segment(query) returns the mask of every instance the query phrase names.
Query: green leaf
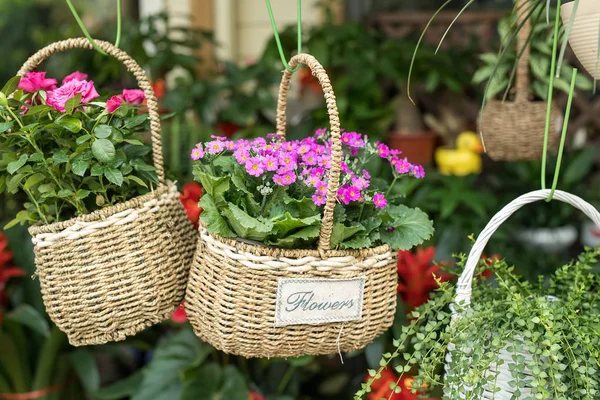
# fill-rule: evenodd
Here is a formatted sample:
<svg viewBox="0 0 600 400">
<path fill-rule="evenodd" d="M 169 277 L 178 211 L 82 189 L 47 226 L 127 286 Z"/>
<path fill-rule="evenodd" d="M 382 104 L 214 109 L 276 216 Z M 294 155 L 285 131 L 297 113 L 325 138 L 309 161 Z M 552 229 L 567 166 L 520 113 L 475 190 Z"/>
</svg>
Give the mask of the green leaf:
<svg viewBox="0 0 600 400">
<path fill-rule="evenodd" d="M 339 248 L 346 249 L 367 249 L 372 247 L 372 243 L 369 237 L 361 234 L 341 243 Z"/>
<path fill-rule="evenodd" d="M 224 195 L 227 190 L 229 190 L 231 177 L 227 175 L 222 177 L 216 177 L 205 173 L 200 171 L 195 171 L 195 176 L 199 179 L 205 193 L 211 195 L 215 202 L 219 204 L 224 201 Z"/>
<path fill-rule="evenodd" d="M 7 97 L 14 92 L 17 88 L 22 77 L 18 76 L 14 76 L 16 77 L 13 77 L 9 80 L 7 82 L 2 89 L 1 92 L 5 94 Z"/>
<path fill-rule="evenodd" d="M 0 133 L 3 133 L 7 131 L 13 127 L 14 121 L 7 121 L 9 122 L 4 122 L 0 123 Z"/>
<path fill-rule="evenodd" d="M 112 127 L 108 125 L 101 124 L 96 127 L 93 132 L 98 139 L 104 139 L 109 138 L 112 132 Z"/>
<path fill-rule="evenodd" d="M 113 161 L 116 155 L 116 151 L 114 145 L 109 140 L 105 139 L 98 139 L 93 143 L 92 147 L 92 151 L 94 156 L 98 161 L 106 163 Z"/>
<path fill-rule="evenodd" d="M 52 156 L 53 163 L 54 165 L 58 165 L 63 163 L 67 163 L 69 161 L 69 157 L 67 155 L 64 150 L 61 150 L 57 152 Z"/>
<path fill-rule="evenodd" d="M 91 137 L 91 135 L 89 134 L 84 134 L 84 135 L 77 137 L 76 142 L 77 145 L 80 145 L 88 141 Z"/>
<path fill-rule="evenodd" d="M 211 400 L 215 398 L 223 380 L 223 373 L 221 367 L 215 363 L 210 363 L 197 369 L 192 378 L 184 382 L 182 394 L 180 400 Z"/>
<path fill-rule="evenodd" d="M 124 142 L 128 143 L 135 146 L 140 146 L 144 145 L 144 143 L 138 140 L 134 139 L 125 139 Z"/>
<path fill-rule="evenodd" d="M 17 161 L 10 162 L 7 166 L 7 172 L 12 175 L 13 174 L 18 170 L 25 165 L 28 159 L 28 155 L 23 153 Z"/>
<path fill-rule="evenodd" d="M 35 173 L 28 178 L 24 185 L 24 189 L 29 189 L 43 181 L 46 177 L 43 173 Z"/>
<path fill-rule="evenodd" d="M 93 398 L 99 400 L 119 400 L 125 398 L 129 398 L 135 394 L 139 390 L 142 383 L 144 370 L 139 370 L 126 378 L 121 380 L 106 387 L 100 389 L 93 394 Z"/>
<path fill-rule="evenodd" d="M 83 125 L 81 120 L 76 118 L 67 116 L 59 119 L 55 122 L 64 128 L 70 131 L 70 132 L 77 133 L 81 130 Z"/>
<path fill-rule="evenodd" d="M 337 248 L 341 243 L 350 238 L 357 233 L 365 230 L 363 226 L 359 225 L 352 226 L 348 227 L 341 223 L 336 223 L 333 228 L 331 239 L 331 248 Z"/>
<path fill-rule="evenodd" d="M 120 187 L 123 183 L 123 176 L 120 170 L 117 169 L 112 167 L 107 167 L 104 172 L 104 176 L 112 183 Z"/>
<path fill-rule="evenodd" d="M 76 175 L 83 177 L 89 166 L 89 162 L 85 161 L 81 159 L 73 160 L 73 161 L 71 165 L 72 172 Z"/>
<path fill-rule="evenodd" d="M 34 153 L 29 157 L 29 161 L 34 162 L 36 162 L 44 160 L 44 155 L 41 153 Z"/>
<path fill-rule="evenodd" d="M 145 188 L 147 188 L 148 187 L 146 183 L 143 180 L 136 176 L 132 175 L 131 175 L 124 178 L 126 181 L 132 181 Z"/>
<path fill-rule="evenodd" d="M 96 362 L 90 350 L 84 349 L 77 349 L 69 354 L 69 358 L 74 369 L 79 379 L 87 393 L 92 393 L 97 391 L 100 387 L 100 377 Z"/>
<path fill-rule="evenodd" d="M 264 241 L 267 236 L 272 233 L 273 227 L 273 223 L 267 220 L 263 221 L 260 220 L 251 216 L 232 203 L 228 203 L 228 209 L 223 210 L 223 214 L 227 219 L 230 225 L 240 238 L 259 241 Z"/>
<path fill-rule="evenodd" d="M 248 400 L 248 390 L 244 378 L 235 366 L 231 365 L 227 365 L 224 370 L 224 382 L 221 389 L 219 398 L 223 399 L 234 400 Z"/>
<path fill-rule="evenodd" d="M 215 204 L 214 200 L 210 194 L 205 194 L 200 198 L 199 206 L 204 210 L 201 214 L 201 221 L 205 223 L 209 232 L 217 234 L 223 237 L 235 237 L 235 234 L 231 230 Z"/>
<path fill-rule="evenodd" d="M 299 228 L 303 228 L 308 226 L 315 225 L 319 224 L 321 220 L 321 215 L 314 215 L 314 216 L 301 219 L 302 218 L 294 218 L 288 211 L 281 216 L 275 220 L 271 220 L 274 222 L 274 230 L 273 234 L 275 234 L 280 238 L 286 236 L 289 232 Z"/>
<path fill-rule="evenodd" d="M 80 189 L 76 192 L 75 197 L 78 200 L 82 200 L 88 197 L 91 193 L 90 191 L 82 189 Z"/>
<path fill-rule="evenodd" d="M 145 122 L 148 118 L 148 114 L 140 114 L 142 115 L 137 115 L 133 117 L 129 118 L 125 120 L 125 128 L 130 129 L 138 126 Z"/>
<path fill-rule="evenodd" d="M 17 191 L 21 182 L 25 177 L 26 175 L 18 173 L 11 177 L 10 178 L 6 183 L 7 189 L 6 189 L 8 193 L 15 194 Z"/>
<path fill-rule="evenodd" d="M 104 168 L 102 165 L 98 164 L 93 164 L 90 172 L 92 177 L 102 176 L 104 172 Z"/>
<path fill-rule="evenodd" d="M 61 189 L 57 194 L 58 197 L 61 198 L 66 198 L 71 196 L 74 194 L 71 190 L 67 189 Z"/>
<path fill-rule="evenodd" d="M 391 223 L 381 229 L 381 240 L 385 243 L 389 245 L 395 250 L 408 250 L 415 246 L 419 245 L 432 236 L 433 232 L 433 223 L 429 219 L 427 215 L 418 208 L 412 209 L 403 205 L 388 206 L 387 211 L 388 217 L 392 219 Z"/>
<path fill-rule="evenodd" d="M 268 240 L 265 241 L 266 244 L 272 245 L 284 248 L 297 248 L 302 246 L 319 238 L 321 226 L 313 225 L 300 230 L 291 235 L 286 236 L 285 238 Z"/>
<path fill-rule="evenodd" d="M 11 321 L 27 327 L 45 337 L 49 336 L 50 330 L 50 325 L 44 316 L 32 306 L 27 304 L 21 304 L 4 316 L 7 321 Z"/>
<path fill-rule="evenodd" d="M 79 106 L 81 102 L 82 97 L 81 93 L 80 93 L 75 96 L 67 100 L 66 104 L 65 105 L 65 114 L 71 114 L 75 108 Z"/>
<path fill-rule="evenodd" d="M 34 116 L 40 114 L 44 114 L 54 110 L 54 108 L 46 105 L 38 105 L 36 106 L 30 107 L 27 111 L 26 115 L 29 116 Z"/>
</svg>

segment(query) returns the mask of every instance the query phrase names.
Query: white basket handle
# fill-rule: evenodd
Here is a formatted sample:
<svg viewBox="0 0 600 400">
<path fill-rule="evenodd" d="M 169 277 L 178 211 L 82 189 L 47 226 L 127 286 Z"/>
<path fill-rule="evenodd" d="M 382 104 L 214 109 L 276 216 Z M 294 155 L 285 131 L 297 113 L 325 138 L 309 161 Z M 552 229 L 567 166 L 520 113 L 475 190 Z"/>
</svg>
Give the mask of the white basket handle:
<svg viewBox="0 0 600 400">
<path fill-rule="evenodd" d="M 455 304 L 462 302 L 466 305 L 470 304 L 474 274 L 484 249 L 491 237 L 500 226 L 513 214 L 523 206 L 541 200 L 545 200 L 550 196 L 551 190 L 542 190 L 534 191 L 521 196 L 514 200 L 506 206 L 493 217 L 478 237 L 470 252 L 465 268 L 457 283 L 457 293 L 455 299 Z M 579 197 L 569 193 L 561 191 L 555 191 L 553 199 L 569 204 L 580 210 L 592 220 L 596 226 L 600 228 L 600 214 L 596 208 Z"/>
</svg>

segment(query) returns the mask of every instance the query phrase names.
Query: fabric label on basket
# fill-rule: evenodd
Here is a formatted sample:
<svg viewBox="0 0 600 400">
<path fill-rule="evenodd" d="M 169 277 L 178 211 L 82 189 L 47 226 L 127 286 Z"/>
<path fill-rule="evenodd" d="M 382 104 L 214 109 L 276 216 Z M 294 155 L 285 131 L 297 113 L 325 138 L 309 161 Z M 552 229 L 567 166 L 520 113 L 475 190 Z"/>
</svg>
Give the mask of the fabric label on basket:
<svg viewBox="0 0 600 400">
<path fill-rule="evenodd" d="M 356 278 L 346 279 L 292 278 L 280 279 L 278 285 L 275 326 L 281 326 L 305 324 L 316 324 L 360 320 L 362 316 L 362 310 L 365 276 Z"/>
</svg>

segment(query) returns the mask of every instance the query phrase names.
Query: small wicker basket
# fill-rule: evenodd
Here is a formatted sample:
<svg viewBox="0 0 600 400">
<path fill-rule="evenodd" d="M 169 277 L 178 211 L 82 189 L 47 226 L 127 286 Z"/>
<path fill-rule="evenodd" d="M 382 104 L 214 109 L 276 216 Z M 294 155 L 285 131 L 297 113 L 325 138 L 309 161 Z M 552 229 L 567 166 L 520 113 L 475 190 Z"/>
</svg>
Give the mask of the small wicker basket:
<svg viewBox="0 0 600 400">
<path fill-rule="evenodd" d="M 334 250 L 330 248 L 334 209 L 339 185 L 341 154 L 341 134 L 336 99 L 326 72 L 314 57 L 306 54 L 298 54 L 289 62 L 292 69 L 301 63 L 310 67 L 324 91 L 331 126 L 332 148 L 332 164 L 318 250 L 285 250 L 244 243 L 210 234 L 201 225 L 199 242 L 191 272 L 186 297 L 186 312 L 195 332 L 200 338 L 222 351 L 246 357 L 288 357 L 327 354 L 360 349 L 386 330 L 392 324 L 396 307 L 397 276 L 396 271 L 396 255 L 388 245 L 357 251 Z M 276 326 L 276 303 L 279 280 L 286 278 L 324 278 L 336 280 L 359 278 L 365 278 L 361 320 L 287 326 Z M 283 136 L 285 132 L 287 95 L 290 87 L 291 72 L 285 70 L 281 85 L 278 105 L 277 132 Z"/>
<path fill-rule="evenodd" d="M 163 162 L 160 124 L 157 101 L 148 78 L 140 66 L 125 53 L 107 42 L 97 40 L 99 47 L 122 62 L 135 77 L 146 96 L 151 125 L 153 159 L 160 185 L 150 193 L 131 200 L 62 222 L 46 225 L 36 225 L 29 229 L 33 239 L 36 265 L 45 307 L 51 319 L 68 337 L 70 343 L 75 346 L 103 344 L 112 341 L 119 341 L 167 318 L 183 300 L 190 262 L 194 252 L 197 236 L 182 207 L 175 183 L 165 181 Z M 28 60 L 19 71 L 20 76 L 34 69 L 52 54 L 76 48 L 92 49 L 90 42 L 83 37 L 54 43 L 40 50 Z"/>
<path fill-rule="evenodd" d="M 492 235 L 509 217 L 525 205 L 538 201 L 547 199 L 550 195 L 551 190 L 539 190 L 524 195 L 511 202 L 493 217 L 479 236 L 471 250 L 464 270 L 457 284 L 457 293 L 454 304 L 462 304 L 463 311 L 459 311 L 457 307 L 453 307 L 453 319 L 461 318 L 462 313 L 471 302 L 472 284 L 477 266 L 484 249 Z M 519 390 L 521 394 L 518 398 L 529 398 L 532 394 L 532 387 L 527 384 L 516 386 L 509 383 L 514 380 L 511 370 L 515 355 L 522 356 L 527 360 L 532 361 L 532 356 L 528 353 L 524 338 L 517 334 L 510 341 L 499 353 L 497 358 L 504 362 L 498 365 L 494 362 L 490 367 L 489 374 L 480 378 L 491 380 L 480 399 L 514 399 L 516 391 Z M 576 196 L 562 191 L 555 191 L 553 199 L 569 204 L 580 210 L 587 216 L 600 228 L 600 214 L 595 207 Z M 468 370 L 459 371 L 452 368 L 453 360 L 469 358 L 469 349 L 459 348 L 455 345 L 451 344 L 446 360 L 446 375 L 463 376 L 469 374 Z M 445 386 L 445 393 L 448 398 L 473 398 L 472 388 L 465 384 L 463 387 Z M 530 368 L 527 367 L 521 372 L 524 378 L 521 382 L 526 382 L 528 376 L 534 376 Z M 516 355 L 514 351 L 508 350 L 516 344 L 524 350 Z M 494 333 L 490 332 L 490 341 Z M 559 299 L 549 298 L 555 302 Z"/>
<path fill-rule="evenodd" d="M 517 52 L 524 50 L 518 61 L 516 76 L 516 88 L 514 102 L 508 102 L 495 100 L 487 103 L 480 116 L 479 123 L 485 144 L 486 152 L 491 158 L 497 161 L 536 160 L 541 159 L 543 152 L 544 138 L 547 110 L 547 103 L 542 101 L 532 101 L 528 100 L 529 84 L 529 72 L 530 46 L 528 42 L 531 31 L 530 21 L 525 17 L 527 0 L 517 0 L 517 8 L 520 18 L 520 22 L 524 24 L 517 34 Z M 549 148 L 554 149 L 558 143 L 559 139 L 557 125 L 560 112 L 553 104 L 551 114 L 551 123 L 548 144 Z"/>
</svg>

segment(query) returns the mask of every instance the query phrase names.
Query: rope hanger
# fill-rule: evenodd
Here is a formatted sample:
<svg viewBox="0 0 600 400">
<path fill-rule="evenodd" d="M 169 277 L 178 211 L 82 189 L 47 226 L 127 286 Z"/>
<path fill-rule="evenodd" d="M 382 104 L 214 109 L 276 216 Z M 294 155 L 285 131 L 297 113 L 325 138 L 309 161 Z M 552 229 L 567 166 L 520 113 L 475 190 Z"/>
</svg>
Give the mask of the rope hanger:
<svg viewBox="0 0 600 400">
<path fill-rule="evenodd" d="M 281 60 L 285 68 L 286 69 L 291 72 L 295 72 L 300 68 L 300 64 L 294 68 L 289 68 L 288 62 L 284 53 L 279 34 L 277 28 L 274 15 L 271 4 L 270 0 L 265 0 L 266 2 L 267 9 L 277 45 Z M 297 54 L 302 53 L 302 13 L 301 0 L 297 0 L 297 44 Z"/>
</svg>

